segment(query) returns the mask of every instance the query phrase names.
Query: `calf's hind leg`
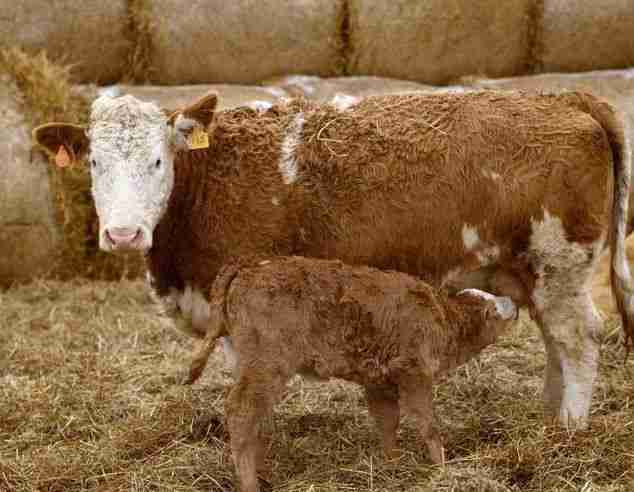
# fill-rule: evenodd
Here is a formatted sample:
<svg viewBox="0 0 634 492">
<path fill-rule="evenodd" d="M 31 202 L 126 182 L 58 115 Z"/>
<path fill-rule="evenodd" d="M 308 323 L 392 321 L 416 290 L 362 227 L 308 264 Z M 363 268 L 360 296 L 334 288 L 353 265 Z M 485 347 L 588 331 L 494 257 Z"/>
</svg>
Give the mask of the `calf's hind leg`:
<svg viewBox="0 0 634 492">
<path fill-rule="evenodd" d="M 373 418 L 380 432 L 384 449 L 386 456 L 391 458 L 395 456 L 396 440 L 396 436 L 400 418 L 400 412 L 398 398 L 398 388 L 393 386 L 367 386 L 365 389 L 369 412 Z"/>
<path fill-rule="evenodd" d="M 270 413 L 274 405 L 284 391 L 285 381 L 280 378 L 271 378 L 263 377 L 263 371 L 260 367 L 258 374 L 249 374 L 249 371 L 242 371 L 237 382 L 231 390 L 225 403 L 225 411 L 231 443 L 232 454 L 241 492 L 256 492 L 260 490 L 256 471 L 262 467 L 264 455 L 264 444 L 261 438 L 261 423 Z"/>
</svg>

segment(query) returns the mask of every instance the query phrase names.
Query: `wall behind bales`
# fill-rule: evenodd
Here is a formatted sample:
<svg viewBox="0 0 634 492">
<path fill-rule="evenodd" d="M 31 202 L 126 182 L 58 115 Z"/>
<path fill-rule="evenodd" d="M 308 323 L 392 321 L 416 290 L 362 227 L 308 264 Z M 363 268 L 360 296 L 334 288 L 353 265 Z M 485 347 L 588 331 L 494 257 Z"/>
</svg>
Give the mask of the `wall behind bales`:
<svg viewBox="0 0 634 492">
<path fill-rule="evenodd" d="M 132 46 L 129 31 L 128 0 L 1 0 L 0 5 L 0 46 L 19 47 L 29 53 L 34 54 L 45 49 L 52 60 L 73 65 L 71 73 L 74 79 L 105 83 L 119 80 L 124 74 Z"/>
<path fill-rule="evenodd" d="M 570 72 L 634 66 L 634 0 L 543 0 L 543 9 L 540 23 L 537 27 L 539 34 L 537 62 L 540 71 L 549 72 Z"/>
<path fill-rule="evenodd" d="M 375 75 L 420 81 L 431 84 L 445 84 L 462 75 L 478 73 L 496 77 L 521 73 L 525 69 L 530 52 L 531 18 L 533 14 L 534 0 L 415 0 L 393 0 L 389 2 L 373 2 L 365 0 L 349 0 L 349 51 L 348 72 L 352 74 Z"/>
<path fill-rule="evenodd" d="M 264 0 L 194 0 L 187 2 L 179 0 L 154 0 L 148 4 L 151 8 L 149 25 L 152 81 L 163 84 L 210 83 L 220 82 L 249 84 L 268 77 L 289 73 L 308 73 L 325 76 L 343 73 L 342 42 L 340 34 L 344 11 L 343 0 L 310 0 L 294 1 Z"/>
</svg>

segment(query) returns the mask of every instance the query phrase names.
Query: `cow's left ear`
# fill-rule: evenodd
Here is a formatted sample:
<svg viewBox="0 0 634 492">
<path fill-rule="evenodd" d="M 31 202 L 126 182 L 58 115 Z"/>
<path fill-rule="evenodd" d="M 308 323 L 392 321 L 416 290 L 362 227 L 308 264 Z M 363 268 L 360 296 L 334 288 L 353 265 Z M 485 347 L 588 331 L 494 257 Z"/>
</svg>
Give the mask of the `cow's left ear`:
<svg viewBox="0 0 634 492">
<path fill-rule="evenodd" d="M 32 133 L 33 140 L 50 156 L 55 158 L 55 163 L 60 167 L 64 167 L 78 163 L 85 157 L 89 147 L 89 140 L 84 127 L 82 126 L 64 123 L 48 123 L 35 128 Z"/>
<path fill-rule="evenodd" d="M 177 150 L 203 148 L 208 147 L 208 139 L 206 131 L 213 119 L 217 103 L 217 94 L 212 92 L 206 95 L 191 105 L 183 109 L 177 111 L 171 114 L 168 119 L 168 125 L 172 126 L 174 130 L 174 138 L 173 142 Z"/>
</svg>

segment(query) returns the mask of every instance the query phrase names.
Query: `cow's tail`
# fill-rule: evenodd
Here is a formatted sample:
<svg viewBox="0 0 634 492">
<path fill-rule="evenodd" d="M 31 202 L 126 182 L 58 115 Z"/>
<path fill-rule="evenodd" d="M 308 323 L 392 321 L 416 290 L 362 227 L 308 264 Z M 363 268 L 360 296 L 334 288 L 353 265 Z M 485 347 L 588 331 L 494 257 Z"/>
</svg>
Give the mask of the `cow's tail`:
<svg viewBox="0 0 634 492">
<path fill-rule="evenodd" d="M 629 267 L 625 249 L 625 240 L 627 232 L 628 212 L 631 181 L 631 150 L 626 136 L 625 125 L 625 120 L 617 115 L 613 107 L 606 102 L 587 94 L 580 94 L 586 105 L 590 115 L 601 124 L 607 136 L 612 153 L 614 169 L 613 206 L 610 239 L 611 261 L 611 285 L 621 319 L 625 336 L 625 342 L 627 353 L 634 347 L 634 291 Z"/>
<path fill-rule="evenodd" d="M 193 384 L 202 374 L 206 366 L 209 357 L 214 348 L 217 339 L 222 336 L 228 335 L 227 326 L 227 300 L 228 292 L 232 282 L 238 274 L 240 269 L 240 264 L 234 263 L 223 267 L 214 282 L 210 292 L 210 314 L 206 334 L 203 340 L 199 342 L 198 346 L 193 356 L 188 376 L 184 384 Z"/>
</svg>

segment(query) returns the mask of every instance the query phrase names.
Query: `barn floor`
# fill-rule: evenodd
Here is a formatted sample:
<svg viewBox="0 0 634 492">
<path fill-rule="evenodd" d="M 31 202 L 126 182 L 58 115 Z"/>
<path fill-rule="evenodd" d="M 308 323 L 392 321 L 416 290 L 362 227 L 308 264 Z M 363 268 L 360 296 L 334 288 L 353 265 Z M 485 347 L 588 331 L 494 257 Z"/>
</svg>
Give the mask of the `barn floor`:
<svg viewBox="0 0 634 492">
<path fill-rule="evenodd" d="M 223 371 L 223 354 L 215 353 L 202 379 L 191 388 L 179 384 L 190 358 L 191 342 L 161 316 L 142 283 L 40 282 L 0 293 L 0 490 L 15 491 L 157 491 L 234 491 L 228 440 L 222 417 L 224 394 L 231 381 Z M 382 459 L 360 390 L 341 381 L 322 384 L 294 380 L 269 427 L 276 429 L 269 457 L 270 474 L 266 478 L 276 491 L 574 491 L 634 491 L 634 357 L 623 367 L 623 351 L 617 342 L 615 322 L 608 323 L 589 431 L 574 434 L 544 425 L 542 418 L 541 385 L 544 362 L 543 348 L 537 329 L 524 319 L 494 347 L 436 387 L 436 409 L 449 460 L 445 469 L 428 466 L 424 450 L 412 426 L 406 419 L 400 432 L 401 457 L 393 461 Z"/>
</svg>

